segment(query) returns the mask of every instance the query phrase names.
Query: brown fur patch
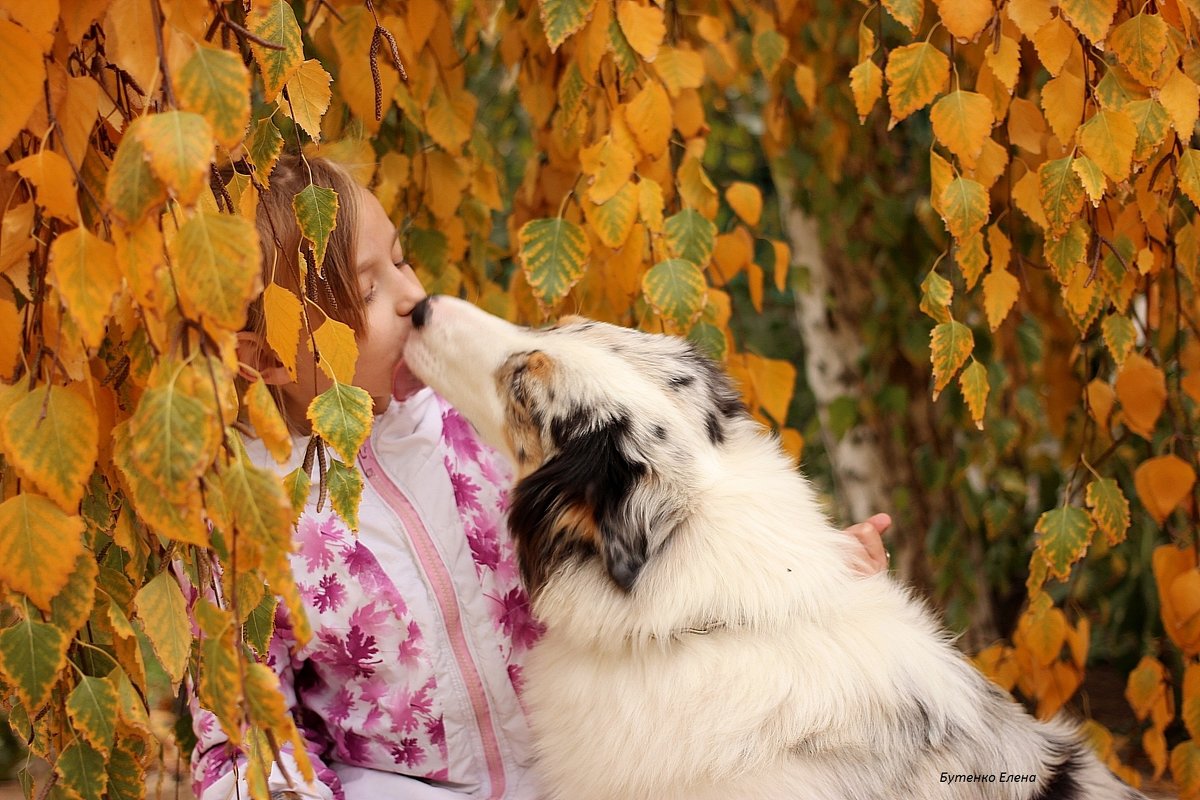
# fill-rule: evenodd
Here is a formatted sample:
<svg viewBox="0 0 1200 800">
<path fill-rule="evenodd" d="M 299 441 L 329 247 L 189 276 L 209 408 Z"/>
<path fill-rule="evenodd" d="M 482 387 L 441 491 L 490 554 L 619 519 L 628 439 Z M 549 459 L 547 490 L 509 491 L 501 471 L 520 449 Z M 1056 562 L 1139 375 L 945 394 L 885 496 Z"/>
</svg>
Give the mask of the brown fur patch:
<svg viewBox="0 0 1200 800">
<path fill-rule="evenodd" d="M 529 355 L 525 365 L 527 371 L 530 376 L 540 381 L 546 380 L 550 375 L 553 369 L 553 360 L 540 351 L 535 351 Z"/>
<path fill-rule="evenodd" d="M 562 317 L 552 326 L 555 329 L 566 327 L 575 324 L 583 323 L 589 321 L 588 318 L 579 315 L 569 314 Z"/>
<path fill-rule="evenodd" d="M 566 507 L 558 516 L 556 527 L 565 532 L 570 532 L 575 534 L 577 538 L 598 547 L 600 540 L 600 532 L 595 520 L 593 510 L 587 506 L 579 505 Z"/>
<path fill-rule="evenodd" d="M 507 409 L 507 422 L 504 432 L 508 445 L 518 463 L 518 476 L 524 476 L 542 464 L 544 460 L 544 450 L 542 445 L 540 432 L 533 423 L 526 409 L 518 405 L 510 398 Z"/>
</svg>

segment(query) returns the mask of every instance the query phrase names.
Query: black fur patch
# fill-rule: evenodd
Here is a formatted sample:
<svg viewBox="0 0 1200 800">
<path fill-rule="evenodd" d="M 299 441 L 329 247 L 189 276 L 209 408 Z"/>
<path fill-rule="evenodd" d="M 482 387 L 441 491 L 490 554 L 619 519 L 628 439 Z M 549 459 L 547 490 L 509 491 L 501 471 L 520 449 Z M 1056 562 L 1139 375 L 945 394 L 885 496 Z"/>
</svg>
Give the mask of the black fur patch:
<svg viewBox="0 0 1200 800">
<path fill-rule="evenodd" d="M 668 386 L 673 389 L 680 389 L 691 385 L 695 380 L 695 375 L 685 374 L 671 377 L 668 381 Z"/>
<path fill-rule="evenodd" d="M 711 412 L 707 415 L 706 422 L 706 426 L 710 442 L 714 444 L 722 444 L 724 441 L 724 432 L 719 418 L 716 413 Z"/>
<path fill-rule="evenodd" d="M 623 508 L 635 484 L 649 472 L 647 464 L 630 459 L 622 449 L 632 424 L 627 416 L 587 428 L 586 412 L 580 410 L 551 424 L 558 452 L 533 473 L 519 482 L 513 492 L 508 523 L 516 544 L 522 576 L 529 591 L 535 594 L 563 563 L 600 554 L 612 579 L 626 591 L 630 590 L 647 558 L 647 535 L 622 519 Z M 593 541 L 560 523 L 571 514 L 588 513 L 599 541 Z"/>
<path fill-rule="evenodd" d="M 1083 765 L 1083 761 L 1077 745 L 1069 745 L 1070 749 L 1065 752 L 1059 751 L 1065 758 L 1055 769 L 1054 773 L 1031 800 L 1085 800 L 1080 793 L 1080 788 L 1075 778 L 1075 774 Z"/>
</svg>

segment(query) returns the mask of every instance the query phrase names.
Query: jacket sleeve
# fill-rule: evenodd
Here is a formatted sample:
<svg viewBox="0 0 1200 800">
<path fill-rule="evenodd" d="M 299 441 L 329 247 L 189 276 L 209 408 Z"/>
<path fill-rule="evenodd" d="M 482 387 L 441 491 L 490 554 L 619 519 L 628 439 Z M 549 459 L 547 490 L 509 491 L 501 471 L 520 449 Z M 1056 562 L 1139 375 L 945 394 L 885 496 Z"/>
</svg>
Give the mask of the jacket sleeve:
<svg viewBox="0 0 1200 800">
<path fill-rule="evenodd" d="M 314 771 L 314 782 L 305 782 L 301 776 L 291 742 L 280 743 L 280 753 L 286 772 L 276 763 L 272 763 L 267 787 L 274 797 L 277 792 L 289 791 L 302 800 L 341 800 L 343 793 L 337 776 L 323 761 L 322 754 L 326 749 L 320 735 L 303 727 L 301 714 L 297 714 L 295 683 L 296 671 L 302 663 L 292 656 L 291 628 L 282 607 L 277 611 L 275 632 L 270 644 L 267 662 L 277 673 L 287 709 L 295 719 Z M 201 707 L 197 693 L 189 684 L 189 697 L 194 731 L 197 741 L 191 760 L 193 792 L 197 800 L 243 800 L 250 797 L 246 775 L 247 756 L 230 742 L 215 714 Z"/>
</svg>

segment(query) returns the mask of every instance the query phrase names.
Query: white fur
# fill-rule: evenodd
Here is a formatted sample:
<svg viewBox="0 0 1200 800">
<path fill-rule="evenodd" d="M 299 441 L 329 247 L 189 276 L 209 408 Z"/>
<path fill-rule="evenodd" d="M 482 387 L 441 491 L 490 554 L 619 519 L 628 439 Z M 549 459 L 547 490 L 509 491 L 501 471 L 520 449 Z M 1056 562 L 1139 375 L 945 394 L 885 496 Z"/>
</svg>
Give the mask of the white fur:
<svg viewBox="0 0 1200 800">
<path fill-rule="evenodd" d="M 526 701 L 547 797 L 556 800 L 729 800 L 863 800 L 883 798 L 1032 800 L 1046 795 L 1058 765 L 1069 757 L 1076 794 L 1047 796 L 1099 800 L 1139 797 L 1082 749 L 1069 725 L 1039 723 L 982 677 L 956 649 L 930 613 L 888 576 L 857 577 L 847 564 L 849 541 L 819 511 L 810 486 L 772 439 L 744 414 L 722 419 L 719 444 L 709 432 L 709 373 L 680 341 L 588 322 L 537 332 L 507 324 L 460 301 L 437 297 L 425 326 L 413 335 L 405 355 L 414 371 L 461 410 L 493 445 L 506 449 L 504 365 L 535 350 L 550 358 L 550 376 L 534 400 L 545 417 L 584 411 L 598 425 L 627 414 L 626 455 L 648 463 L 649 473 L 631 489 L 629 519 L 670 519 L 647 533 L 649 554 L 630 592 L 618 587 L 600 557 L 574 559 L 558 567 L 535 594 L 534 610 L 548 630 L 527 661 Z M 942 782 L 941 775 L 995 775 L 995 783 Z M 1001 773 L 1038 776 L 1034 783 L 1000 783 Z M 666 384 L 671 375 L 692 376 L 685 391 Z M 546 459 L 554 456 L 556 441 L 546 435 Z"/>
</svg>

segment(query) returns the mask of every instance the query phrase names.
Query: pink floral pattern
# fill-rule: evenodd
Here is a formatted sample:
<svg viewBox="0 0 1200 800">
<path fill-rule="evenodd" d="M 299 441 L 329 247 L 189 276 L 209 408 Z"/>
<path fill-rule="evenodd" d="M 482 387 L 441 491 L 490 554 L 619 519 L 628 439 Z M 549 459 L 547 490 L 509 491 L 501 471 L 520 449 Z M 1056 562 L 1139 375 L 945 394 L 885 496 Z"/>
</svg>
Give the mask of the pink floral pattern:
<svg viewBox="0 0 1200 800">
<path fill-rule="evenodd" d="M 293 571 L 314 632 L 311 642 L 298 651 L 286 615 L 280 611 L 268 661 L 280 674 L 285 694 L 294 694 L 297 719 L 323 781 L 339 799 L 343 793 L 327 763 L 338 762 L 438 780 L 449 775 L 445 722 L 439 700 L 437 654 L 429 652 L 425 633 L 410 611 L 403 592 L 380 564 L 367 537 L 356 537 L 332 511 L 320 512 L 307 508 L 296 525 Z M 480 585 L 470 590 L 486 596 L 496 641 L 514 690 L 521 692 L 521 659 L 543 630 L 531 615 L 528 597 L 518 583 L 518 572 L 504 522 L 511 477 L 499 456 L 480 443 L 468 422 L 442 402 L 442 457 Z M 212 714 L 198 709 L 194 716 L 199 743 L 192 767 L 197 796 L 232 767 L 234 753 Z"/>
</svg>

